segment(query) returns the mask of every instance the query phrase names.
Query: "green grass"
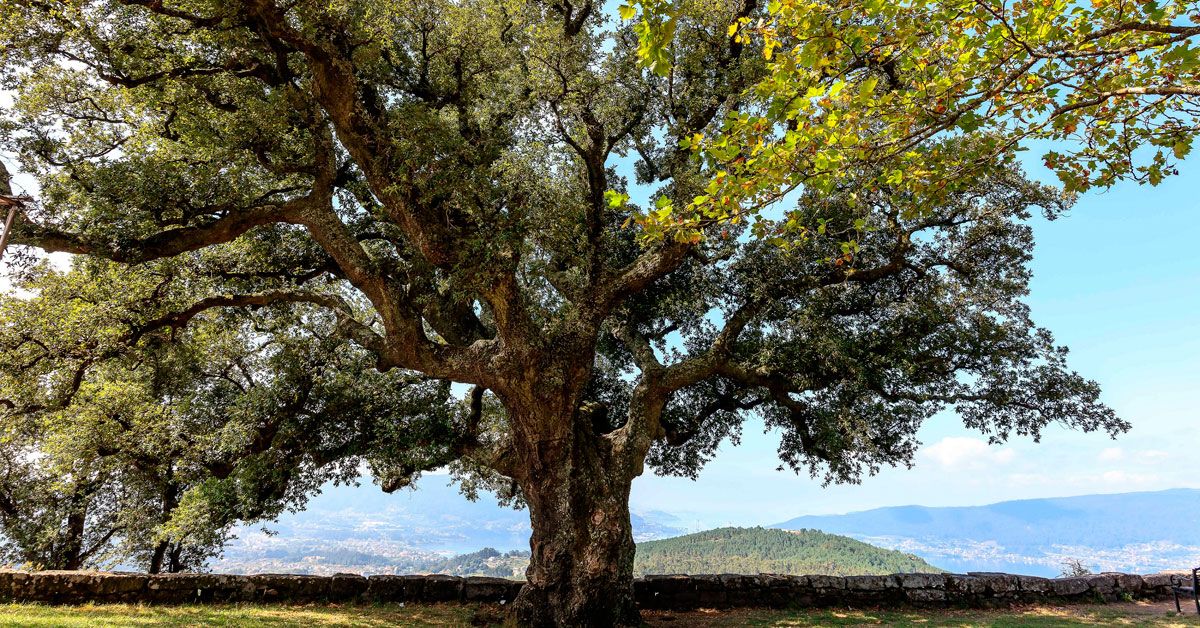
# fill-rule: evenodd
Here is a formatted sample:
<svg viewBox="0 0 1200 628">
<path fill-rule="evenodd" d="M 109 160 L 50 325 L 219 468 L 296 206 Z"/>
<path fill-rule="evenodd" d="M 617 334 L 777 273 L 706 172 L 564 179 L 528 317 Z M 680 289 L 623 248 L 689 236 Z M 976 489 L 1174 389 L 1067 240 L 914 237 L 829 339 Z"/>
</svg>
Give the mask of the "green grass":
<svg viewBox="0 0 1200 628">
<path fill-rule="evenodd" d="M 1084 626 L 1132 626 L 1174 628 L 1200 627 L 1200 618 L 1194 614 L 1177 615 L 1171 605 L 1163 604 L 1122 604 L 1063 607 L 1033 607 L 987 611 L 973 610 L 893 610 L 822 610 L 800 611 L 744 610 L 710 612 L 646 614 L 653 626 L 675 625 L 701 628 L 727 626 L 786 627 L 865 626 L 987 628 L 1066 628 Z"/>
<path fill-rule="evenodd" d="M 211 605 L 159 606 L 113 605 L 55 606 L 11 604 L 0 606 L 0 626 L 63 627 L 219 626 L 223 627 L 344 626 L 374 627 L 393 626 L 469 626 L 484 617 L 498 623 L 503 614 L 501 607 L 457 604 L 408 606 L 394 605 L 362 606 Z M 1200 627 L 1200 619 L 1194 614 L 1176 615 L 1169 603 L 1060 607 L 1036 607 L 988 611 L 914 611 L 844 611 L 840 610 L 786 611 L 747 609 L 729 611 L 661 612 L 643 613 L 648 627 L 704 628 L 729 626 L 786 627 L 865 626 L 988 628 L 1065 628 L 1083 626 Z"/>
<path fill-rule="evenodd" d="M 225 627 L 344 626 L 378 627 L 409 626 L 468 626 L 479 608 L 472 605 L 438 605 L 404 606 L 399 605 L 353 606 L 210 605 L 152 606 L 116 604 L 108 605 L 55 606 L 12 604 L 0 606 L 0 626 L 85 628 L 104 627 L 181 626 Z"/>
</svg>

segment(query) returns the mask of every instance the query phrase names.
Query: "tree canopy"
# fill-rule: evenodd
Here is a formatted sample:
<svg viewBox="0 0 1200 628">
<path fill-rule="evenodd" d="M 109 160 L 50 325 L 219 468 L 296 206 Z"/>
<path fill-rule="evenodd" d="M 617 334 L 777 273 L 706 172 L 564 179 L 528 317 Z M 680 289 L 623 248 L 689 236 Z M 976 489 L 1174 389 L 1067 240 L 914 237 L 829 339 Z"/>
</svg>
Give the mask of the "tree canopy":
<svg viewBox="0 0 1200 628">
<path fill-rule="evenodd" d="M 766 66 L 746 87 L 735 115 L 726 116 L 719 127 L 679 139 L 681 146 L 694 152 L 716 173 L 703 194 L 691 199 L 667 199 L 643 219 L 680 237 L 692 237 L 707 223 L 758 217 L 759 211 L 799 188 L 826 192 L 835 187 L 847 168 L 866 163 L 876 167 L 874 184 L 902 191 L 911 200 L 910 214 L 942 199 L 978 172 L 1035 140 L 1052 142 L 1042 158 L 1070 193 L 1111 186 L 1126 178 L 1157 185 L 1190 152 L 1200 121 L 1199 49 L 1200 21 L 1195 1 L 1138 2 L 1107 0 L 1082 3 L 1063 0 L 999 2 L 980 0 L 886 2 L 772 0 L 763 15 L 737 17 L 727 34 L 761 52 Z M 689 71 L 674 42 L 691 34 L 677 31 L 700 6 L 665 0 L 637 0 L 621 6 L 622 17 L 636 20 L 641 63 L 662 76 Z M 786 241 L 803 236 L 817 225 L 764 219 L 756 233 Z M 942 151 L 935 138 L 955 135 L 984 137 L 968 150 Z"/>
<path fill-rule="evenodd" d="M 0 430 L 0 533 L 8 539 L 6 562 L 64 569 L 136 563 L 152 572 L 197 569 L 222 546 L 234 524 L 262 520 L 299 506 L 325 481 L 355 481 L 364 462 L 384 471 L 395 463 L 419 468 L 447 442 L 442 434 L 465 415 L 446 384 L 395 372 L 384 375 L 373 369 L 370 355 L 329 334 L 331 321 L 318 313 L 274 308 L 252 312 L 231 311 L 194 321 L 156 314 L 168 305 L 171 284 L 197 279 L 175 264 L 157 263 L 130 272 L 108 261 L 81 258 L 70 273 L 41 268 L 19 286 L 34 296 L 0 298 L 0 343 L 8 360 L 0 372 L 0 398 L 8 418 Z"/>
<path fill-rule="evenodd" d="M 4 321 L 6 362 L 41 374 L 13 376 L 8 412 L 27 417 L 90 399 L 87 386 L 136 379 L 137 395 L 165 400 L 142 353 L 155 346 L 220 373 L 230 358 L 203 348 L 217 336 L 255 358 L 248 372 L 274 393 L 244 393 L 196 372 L 180 378 L 170 401 L 222 389 L 251 425 L 294 424 L 296 431 L 268 429 L 270 473 L 303 492 L 320 465 L 365 458 L 386 488 L 399 487 L 421 470 L 450 464 L 478 485 L 504 488 L 530 505 L 532 562 L 517 612 L 530 625 L 608 625 L 633 621 L 628 488 L 647 462 L 658 472 L 691 475 L 755 412 L 779 435 L 782 463 L 828 481 L 856 481 L 884 465 L 911 464 L 919 423 L 947 406 L 994 440 L 1037 434 L 1051 422 L 1116 434 L 1128 426 L 1100 401 L 1098 385 L 1068 368 L 1064 349 L 1032 321 L 1026 305 L 1032 210 L 1057 218 L 1080 190 L 1129 178 L 1157 182 L 1196 134 L 1198 8 L 1189 3 L 935 2 L 776 2 L 693 0 L 603 6 L 586 0 L 348 0 L 339 2 L 76 0 L 53 3 L 7 2 L 0 11 L 0 83 L 15 96 L 0 125 L 0 136 L 41 189 L 13 226 L 13 244 L 84 256 L 72 275 L 45 275 L 47 284 L 80 287 L 31 307 L 82 313 L 83 322 L 60 328 L 53 313 Z M 1015 151 L 1041 139 L 1074 140 L 1047 157 L 1067 186 L 1060 191 L 1025 180 Z M 312 408 L 288 403 L 307 380 L 323 402 Z M 137 375 L 104 373 L 113 360 L 134 360 Z M 470 387 L 460 405 L 448 393 L 451 381 Z M 16 270 L 41 277 L 27 254 Z"/>
</svg>

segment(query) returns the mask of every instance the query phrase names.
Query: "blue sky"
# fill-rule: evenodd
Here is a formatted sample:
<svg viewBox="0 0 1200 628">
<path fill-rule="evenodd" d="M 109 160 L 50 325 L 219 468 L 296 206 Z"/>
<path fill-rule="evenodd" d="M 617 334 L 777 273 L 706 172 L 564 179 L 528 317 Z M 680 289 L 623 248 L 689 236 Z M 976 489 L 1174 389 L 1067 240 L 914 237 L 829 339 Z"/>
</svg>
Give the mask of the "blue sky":
<svg viewBox="0 0 1200 628">
<path fill-rule="evenodd" d="M 918 434 L 923 444 L 913 469 L 889 469 L 856 485 L 822 487 L 819 481 L 776 470 L 776 435 L 762 433 L 761 423 L 750 421 L 740 447 L 726 446 L 695 481 L 646 475 L 635 481 L 632 503 L 637 510 L 663 510 L 681 515 L 689 527 L 773 523 L 799 515 L 837 513 L 894 505 L 972 505 L 1012 499 L 1200 486 L 1191 467 L 1200 456 L 1200 222 L 1200 158 L 1191 158 L 1176 176 L 1157 187 L 1123 184 L 1109 191 L 1084 195 L 1068 215 L 1056 221 L 1035 220 L 1034 278 L 1028 300 L 1035 320 L 1071 349 L 1070 366 L 1103 386 L 1103 399 L 1134 427 L 1115 441 L 1102 434 L 1085 434 L 1056 427 L 1047 430 L 1039 444 L 1023 438 L 990 448 L 978 434 L 964 428 L 953 412 L 945 412 L 928 422 Z M 1037 163 L 1029 165 L 1030 173 L 1042 179 L 1050 176 Z"/>
</svg>

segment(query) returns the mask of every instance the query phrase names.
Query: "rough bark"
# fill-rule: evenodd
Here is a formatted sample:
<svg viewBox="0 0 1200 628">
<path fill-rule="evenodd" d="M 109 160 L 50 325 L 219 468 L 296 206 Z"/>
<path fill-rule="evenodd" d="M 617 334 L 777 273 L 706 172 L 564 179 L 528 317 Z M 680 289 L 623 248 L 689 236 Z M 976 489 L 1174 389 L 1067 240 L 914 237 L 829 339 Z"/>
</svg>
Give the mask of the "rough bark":
<svg viewBox="0 0 1200 628">
<path fill-rule="evenodd" d="M 632 626 L 640 624 L 632 590 L 634 547 L 628 503 L 633 473 L 608 454 L 605 439 L 586 426 L 577 424 L 574 434 L 560 441 L 540 441 L 525 452 L 530 475 L 520 483 L 532 517 L 531 560 L 526 582 L 513 610 L 520 625 L 536 627 L 591 627 Z"/>
</svg>

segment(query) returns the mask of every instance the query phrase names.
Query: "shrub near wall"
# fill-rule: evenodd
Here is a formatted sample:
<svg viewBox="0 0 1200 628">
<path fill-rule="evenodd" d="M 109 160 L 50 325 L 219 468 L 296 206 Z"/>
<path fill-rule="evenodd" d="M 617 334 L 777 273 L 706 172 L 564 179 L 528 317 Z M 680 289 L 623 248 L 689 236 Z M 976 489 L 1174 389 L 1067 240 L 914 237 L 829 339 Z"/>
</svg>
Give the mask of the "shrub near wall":
<svg viewBox="0 0 1200 628">
<path fill-rule="evenodd" d="M 636 599 L 642 608 L 683 610 L 696 608 L 765 607 L 894 606 L 898 605 L 984 607 L 1046 601 L 1069 602 L 1113 601 L 1129 597 L 1159 599 L 1170 596 L 1171 574 L 1135 575 L 1114 573 L 1055 579 L 995 573 L 963 574 L 903 574 L 883 576 L 696 575 L 649 576 L 634 581 Z M 344 602 L 420 603 L 459 602 L 503 603 L 513 600 L 524 583 L 501 578 L 434 575 L 379 575 L 367 577 L 350 574 L 329 576 L 283 575 L 161 574 L 49 571 L 35 572 L 0 570 L 0 601 L 69 604 L 116 602 L 162 604 L 217 602 L 277 602 L 281 603 Z"/>
</svg>

